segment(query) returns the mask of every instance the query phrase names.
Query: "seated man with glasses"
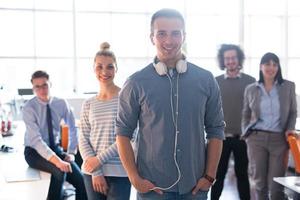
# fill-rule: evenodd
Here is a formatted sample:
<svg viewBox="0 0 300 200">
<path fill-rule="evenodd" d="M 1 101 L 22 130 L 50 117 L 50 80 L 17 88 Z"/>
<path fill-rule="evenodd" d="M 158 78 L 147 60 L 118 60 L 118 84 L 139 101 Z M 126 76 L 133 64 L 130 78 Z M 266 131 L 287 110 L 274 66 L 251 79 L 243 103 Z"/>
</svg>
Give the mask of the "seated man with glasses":
<svg viewBox="0 0 300 200">
<path fill-rule="evenodd" d="M 65 180 L 72 184 L 76 189 L 76 200 L 83 200 L 87 199 L 83 180 L 83 176 L 80 169 L 74 161 L 74 155 L 77 149 L 78 142 L 74 116 L 68 104 L 65 100 L 55 97 L 50 96 L 50 88 L 49 75 L 44 71 L 37 71 L 32 74 L 31 81 L 35 95 L 35 97 L 29 100 L 25 105 L 23 109 L 23 119 L 26 125 L 25 142 L 25 159 L 30 167 L 51 173 L 51 178 L 47 200 L 63 200 L 63 184 Z M 70 132 L 69 137 L 69 142 L 68 153 L 64 153 L 62 149 L 59 145 L 60 131 L 60 123 L 62 119 L 68 124 Z"/>
</svg>

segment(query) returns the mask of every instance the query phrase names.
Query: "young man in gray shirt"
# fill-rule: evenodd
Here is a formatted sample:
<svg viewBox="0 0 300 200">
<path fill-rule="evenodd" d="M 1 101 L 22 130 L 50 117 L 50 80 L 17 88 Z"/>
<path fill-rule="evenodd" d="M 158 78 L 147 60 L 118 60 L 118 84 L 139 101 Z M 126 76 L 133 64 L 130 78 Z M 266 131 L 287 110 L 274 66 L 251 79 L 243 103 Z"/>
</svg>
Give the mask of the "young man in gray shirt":
<svg viewBox="0 0 300 200">
<path fill-rule="evenodd" d="M 235 163 L 235 167 L 234 167 L 237 179 L 237 183 L 240 200 L 250 200 L 250 189 L 248 175 L 248 166 L 247 147 L 245 141 L 241 139 L 241 119 L 243 104 L 243 97 L 246 86 L 251 83 L 255 82 L 255 78 L 254 78 L 239 71 L 242 69 L 244 59 L 245 57 L 243 52 L 239 46 L 231 44 L 223 44 L 219 50 L 218 55 L 219 66 L 221 70 L 225 70 L 225 74 L 217 77 L 216 78 L 220 88 L 224 113 L 224 118 L 226 123 L 225 134 L 226 139 L 224 140 L 222 153 L 217 172 L 216 182 L 212 188 L 211 195 L 211 200 L 218 200 L 221 195 L 231 153 L 233 153 Z"/>
<path fill-rule="evenodd" d="M 207 193 L 214 181 L 219 160 L 221 154 L 224 124 L 220 93 L 217 83 L 211 73 L 187 61 L 182 52 L 182 45 L 185 39 L 185 32 L 184 19 L 178 11 L 170 9 L 164 9 L 157 11 L 152 17 L 150 38 L 158 53 L 153 62 L 140 71 L 134 74 L 128 79 L 120 93 L 118 114 L 116 124 L 117 144 L 121 160 L 131 182 L 138 192 L 137 200 L 170 199 L 193 199 L 202 200 L 207 199 Z M 137 155 L 137 161 L 135 162 L 130 140 L 138 123 L 139 129 L 139 145 Z M 206 145 L 205 136 L 207 140 Z"/>
</svg>

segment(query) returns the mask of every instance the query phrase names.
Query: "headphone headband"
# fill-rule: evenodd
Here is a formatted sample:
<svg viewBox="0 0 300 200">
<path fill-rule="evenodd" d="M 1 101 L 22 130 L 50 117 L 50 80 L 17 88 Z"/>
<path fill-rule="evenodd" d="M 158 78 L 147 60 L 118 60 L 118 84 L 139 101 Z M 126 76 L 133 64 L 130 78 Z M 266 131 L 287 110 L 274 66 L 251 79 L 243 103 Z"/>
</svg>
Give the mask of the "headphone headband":
<svg viewBox="0 0 300 200">
<path fill-rule="evenodd" d="M 159 60 L 157 56 L 155 56 L 154 60 L 153 65 L 157 73 L 161 76 L 166 75 L 168 71 L 167 65 Z M 181 59 L 177 61 L 176 65 L 176 69 L 178 73 L 183 73 L 187 71 L 187 66 L 186 57 L 183 53 Z"/>
</svg>

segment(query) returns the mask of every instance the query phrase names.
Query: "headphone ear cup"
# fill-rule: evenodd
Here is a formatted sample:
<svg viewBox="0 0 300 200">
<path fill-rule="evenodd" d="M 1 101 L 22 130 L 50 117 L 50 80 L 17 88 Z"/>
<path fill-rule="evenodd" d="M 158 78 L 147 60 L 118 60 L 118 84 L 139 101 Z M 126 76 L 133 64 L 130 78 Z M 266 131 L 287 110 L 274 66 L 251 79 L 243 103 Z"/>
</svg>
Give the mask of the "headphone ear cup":
<svg viewBox="0 0 300 200">
<path fill-rule="evenodd" d="M 176 64 L 176 69 L 178 73 L 182 73 L 186 72 L 187 68 L 187 62 L 184 60 L 183 59 L 179 60 Z"/>
<path fill-rule="evenodd" d="M 168 74 L 167 73 L 167 68 L 165 64 L 161 62 L 157 62 L 159 63 L 154 64 L 155 69 L 157 73 L 161 76 Z"/>
</svg>

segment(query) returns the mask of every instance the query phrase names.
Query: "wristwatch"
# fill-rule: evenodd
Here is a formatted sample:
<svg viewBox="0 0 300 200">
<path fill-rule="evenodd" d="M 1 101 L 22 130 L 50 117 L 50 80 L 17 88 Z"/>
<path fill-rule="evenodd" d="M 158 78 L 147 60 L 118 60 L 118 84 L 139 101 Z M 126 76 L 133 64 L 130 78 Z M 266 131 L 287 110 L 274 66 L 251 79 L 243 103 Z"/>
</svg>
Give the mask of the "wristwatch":
<svg viewBox="0 0 300 200">
<path fill-rule="evenodd" d="M 216 179 L 206 174 L 205 173 L 204 178 L 210 182 L 212 186 L 215 182 L 216 180 Z"/>
</svg>

